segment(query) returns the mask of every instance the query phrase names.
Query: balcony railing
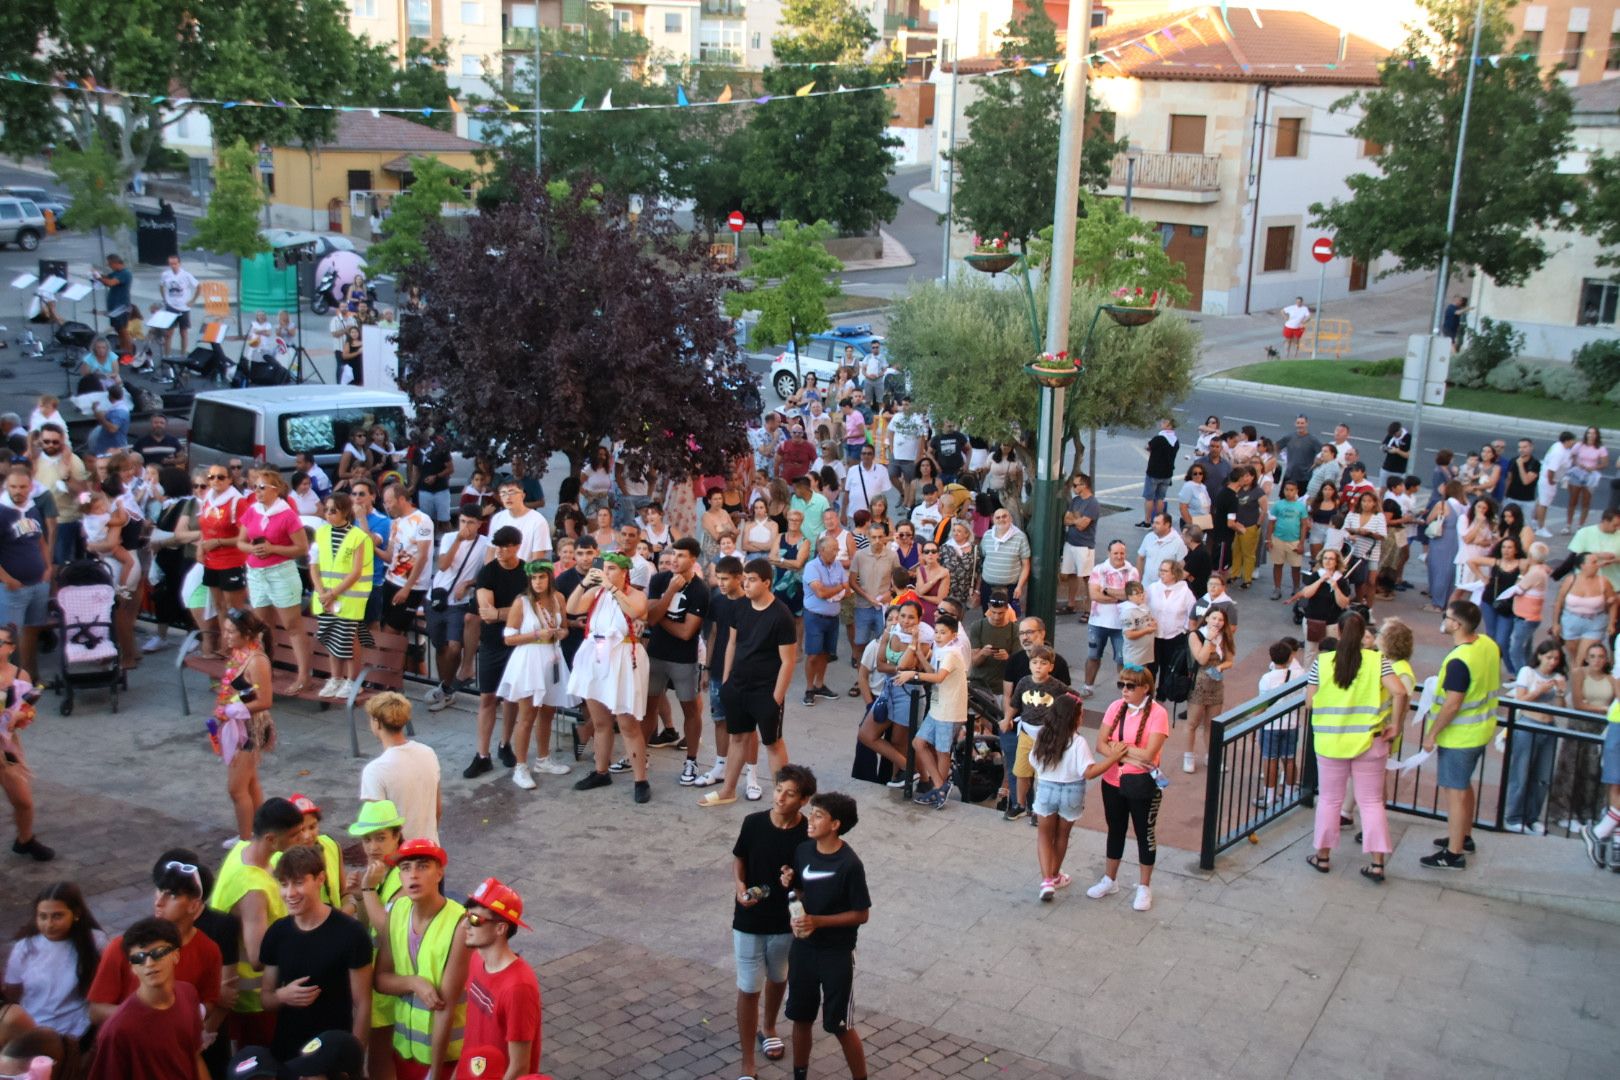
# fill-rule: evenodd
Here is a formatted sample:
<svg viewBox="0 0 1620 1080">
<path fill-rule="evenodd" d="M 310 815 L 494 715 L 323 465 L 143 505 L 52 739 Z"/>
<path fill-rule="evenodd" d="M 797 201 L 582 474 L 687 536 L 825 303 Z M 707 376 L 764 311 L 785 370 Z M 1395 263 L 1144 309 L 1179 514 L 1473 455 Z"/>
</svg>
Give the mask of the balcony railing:
<svg viewBox="0 0 1620 1080">
<path fill-rule="evenodd" d="M 503 48 L 512 49 L 533 50 L 538 32 L 538 28 L 530 27 L 508 27 L 502 33 Z"/>
<path fill-rule="evenodd" d="M 746 11 L 746 5 L 740 0 L 702 0 L 701 11 L 702 15 L 731 18 L 744 18 Z"/>
<path fill-rule="evenodd" d="M 1176 153 L 1141 153 L 1137 158 L 1131 183 L 1138 188 L 1155 188 L 1186 191 L 1219 191 L 1220 155 Z M 1113 159 L 1110 186 L 1123 186 L 1127 179 L 1127 156 L 1121 153 Z"/>
</svg>

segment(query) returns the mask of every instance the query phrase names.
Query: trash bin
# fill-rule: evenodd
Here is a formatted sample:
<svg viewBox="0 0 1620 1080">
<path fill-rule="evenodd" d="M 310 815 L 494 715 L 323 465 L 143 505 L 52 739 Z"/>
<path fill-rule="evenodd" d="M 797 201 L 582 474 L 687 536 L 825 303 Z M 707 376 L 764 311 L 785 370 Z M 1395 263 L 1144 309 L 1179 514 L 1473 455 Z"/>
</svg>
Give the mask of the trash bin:
<svg viewBox="0 0 1620 1080">
<path fill-rule="evenodd" d="M 135 215 L 137 226 L 136 244 L 138 262 L 146 265 L 159 266 L 166 265 L 168 259 L 179 253 L 177 220 L 172 216 L 137 211 Z"/>
<path fill-rule="evenodd" d="M 275 269 L 272 253 L 262 253 L 242 262 L 241 273 L 241 298 L 244 312 L 265 311 L 273 320 L 280 310 L 294 311 L 295 295 L 294 268 Z"/>
</svg>

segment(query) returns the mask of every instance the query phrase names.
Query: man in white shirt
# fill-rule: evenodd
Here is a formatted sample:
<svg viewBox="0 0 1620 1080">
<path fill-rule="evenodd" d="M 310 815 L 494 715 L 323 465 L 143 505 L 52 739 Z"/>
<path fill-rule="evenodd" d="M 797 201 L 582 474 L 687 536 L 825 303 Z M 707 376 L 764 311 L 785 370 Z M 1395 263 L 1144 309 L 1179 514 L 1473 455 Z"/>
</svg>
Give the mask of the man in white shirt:
<svg viewBox="0 0 1620 1080">
<path fill-rule="evenodd" d="M 468 503 L 460 509 L 457 531 L 445 533 L 440 539 L 429 595 L 426 622 L 430 641 L 436 652 L 437 669 L 441 674 L 441 683 L 430 690 L 427 697 L 430 711 L 440 711 L 453 700 L 453 681 L 462 660 L 466 623 L 473 602 L 476 578 L 485 561 L 490 540 L 479 533 L 482 520 L 477 503 Z"/>
<path fill-rule="evenodd" d="M 641 555 L 638 551 L 642 537 L 641 528 L 632 522 L 620 527 L 618 531 L 618 551 L 631 559 L 632 564 L 629 575 L 630 585 L 646 593 L 656 568 L 653 563 Z"/>
<path fill-rule="evenodd" d="M 528 507 L 526 503 L 521 482 L 509 476 L 500 483 L 498 497 L 504 508 L 493 515 L 489 524 L 488 534 L 492 535 L 502 527 L 508 525 L 518 529 L 524 538 L 517 555 L 521 561 L 550 559 L 552 550 L 551 529 L 543 514 Z M 486 563 L 494 557 L 494 548 L 488 548 L 482 561 Z"/>
<path fill-rule="evenodd" d="M 1157 580 L 1158 569 L 1164 560 L 1183 561 L 1188 553 L 1185 543 L 1175 530 L 1169 514 L 1161 512 L 1154 517 L 1150 531 L 1143 537 L 1139 545 L 1136 564 L 1138 580 Z"/>
<path fill-rule="evenodd" d="M 401 693 L 389 691 L 372 696 L 365 705 L 372 731 L 382 747 L 382 753 L 363 767 L 358 797 L 365 802 L 391 800 L 404 818 L 404 835 L 413 838 L 426 838 L 435 844 L 439 843 L 439 824 L 442 813 L 441 771 L 436 754 L 430 746 L 409 739 L 406 732 L 411 716 L 411 704 Z"/>
<path fill-rule="evenodd" d="M 1303 297 L 1296 297 L 1294 303 L 1282 310 L 1285 320 L 1283 331 L 1286 356 L 1290 358 L 1297 357 L 1306 326 L 1311 317 L 1311 310 L 1304 304 Z"/>
<path fill-rule="evenodd" d="M 870 346 L 870 351 L 862 360 L 863 391 L 874 408 L 882 402 L 883 379 L 887 369 L 887 363 L 881 352 L 881 342 L 873 341 Z"/>
<path fill-rule="evenodd" d="M 1118 606 L 1124 598 L 1125 584 L 1141 580 L 1136 568 L 1126 561 L 1126 546 L 1122 540 L 1114 540 L 1109 544 L 1107 560 L 1093 567 L 1088 584 L 1091 600 L 1091 612 L 1088 630 L 1088 657 L 1085 665 L 1084 682 L 1080 691 L 1081 697 L 1090 697 L 1094 691 L 1094 684 L 1104 650 L 1111 647 L 1117 668 L 1123 661 L 1123 628 Z"/>
<path fill-rule="evenodd" d="M 1347 468 L 1350 462 L 1357 459 L 1346 457 L 1354 448 L 1351 441 L 1351 432 L 1349 426 L 1341 422 L 1335 426 L 1333 443 L 1340 465 Z"/>
<path fill-rule="evenodd" d="M 1561 478 L 1571 463 L 1573 450 L 1576 440 L 1574 433 L 1566 430 L 1562 432 L 1543 457 L 1541 474 L 1538 480 L 1538 498 L 1533 512 L 1537 537 L 1548 538 L 1554 534 L 1545 525 L 1548 509 L 1554 501 Z"/>
<path fill-rule="evenodd" d="M 870 510 L 872 498 L 889 493 L 893 488 L 887 469 L 875 463 L 875 449 L 869 445 L 861 448 L 859 454 L 859 464 L 849 469 L 846 477 L 844 490 L 846 515 L 852 516 L 857 510 Z"/>
<path fill-rule="evenodd" d="M 199 287 L 198 280 L 182 266 L 180 258 L 175 254 L 168 257 L 168 267 L 160 274 L 160 289 L 165 310 L 176 313 L 178 317 L 175 323 L 164 331 L 163 352 L 168 355 L 173 330 L 179 328 L 182 354 L 186 353 L 190 326 L 190 309 Z"/>
<path fill-rule="evenodd" d="M 430 563 L 434 530 L 432 519 L 416 508 L 409 492 L 402 483 L 389 483 L 384 489 L 384 506 L 392 521 L 388 549 L 388 568 L 384 578 L 381 623 L 395 632 L 404 633 L 410 629 L 426 595 L 425 583 L 431 581 Z"/>
<path fill-rule="evenodd" d="M 892 480 L 898 484 L 908 485 L 915 479 L 925 428 L 923 418 L 911 410 L 911 401 L 909 397 L 901 397 L 886 429 L 889 440 L 889 467 Z"/>
</svg>

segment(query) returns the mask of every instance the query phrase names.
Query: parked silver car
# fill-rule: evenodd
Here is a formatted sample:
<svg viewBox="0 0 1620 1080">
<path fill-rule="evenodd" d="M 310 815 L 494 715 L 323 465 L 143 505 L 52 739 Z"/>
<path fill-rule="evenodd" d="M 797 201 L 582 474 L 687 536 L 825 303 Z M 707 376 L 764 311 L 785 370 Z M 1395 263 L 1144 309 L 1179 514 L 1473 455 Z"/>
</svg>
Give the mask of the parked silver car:
<svg viewBox="0 0 1620 1080">
<path fill-rule="evenodd" d="M 45 233 L 45 220 L 43 212 L 32 200 L 9 197 L 0 197 L 0 246 L 13 243 L 25 251 L 33 251 L 37 249 Z"/>
<path fill-rule="evenodd" d="M 66 210 L 66 197 L 52 194 L 44 188 L 38 187 L 11 185 L 0 188 L 0 196 L 11 197 L 32 201 L 43 211 L 48 211 L 54 214 L 59 224 Z"/>
</svg>

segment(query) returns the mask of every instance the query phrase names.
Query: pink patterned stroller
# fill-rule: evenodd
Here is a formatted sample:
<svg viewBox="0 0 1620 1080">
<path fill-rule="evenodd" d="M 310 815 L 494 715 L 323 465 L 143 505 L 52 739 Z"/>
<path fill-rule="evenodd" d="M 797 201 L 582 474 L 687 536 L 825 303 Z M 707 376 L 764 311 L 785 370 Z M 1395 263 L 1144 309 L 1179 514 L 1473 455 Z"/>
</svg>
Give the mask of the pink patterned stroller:
<svg viewBox="0 0 1620 1080">
<path fill-rule="evenodd" d="M 57 620 L 61 675 L 54 688 L 63 696 L 60 713 L 67 716 L 73 711 L 75 687 L 111 689 L 111 710 L 117 713 L 119 688 L 127 686 L 114 633 L 113 618 L 115 591 L 111 572 L 99 558 L 75 560 L 62 567 L 58 575 L 58 589 L 51 608 Z"/>
</svg>

